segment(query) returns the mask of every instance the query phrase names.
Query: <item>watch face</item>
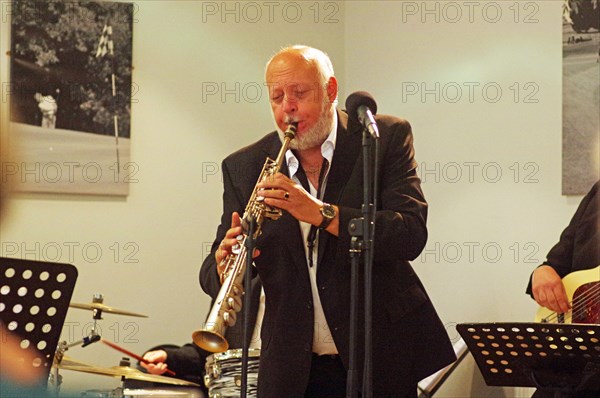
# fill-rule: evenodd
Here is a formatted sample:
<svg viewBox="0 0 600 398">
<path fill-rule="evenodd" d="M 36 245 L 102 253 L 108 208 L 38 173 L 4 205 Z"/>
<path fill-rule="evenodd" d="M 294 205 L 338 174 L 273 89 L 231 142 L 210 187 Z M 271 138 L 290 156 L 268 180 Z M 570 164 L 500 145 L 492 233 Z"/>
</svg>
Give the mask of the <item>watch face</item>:
<svg viewBox="0 0 600 398">
<path fill-rule="evenodd" d="M 332 205 L 328 204 L 325 204 L 322 209 L 322 215 L 327 218 L 334 218 L 336 214 L 335 209 Z"/>
</svg>

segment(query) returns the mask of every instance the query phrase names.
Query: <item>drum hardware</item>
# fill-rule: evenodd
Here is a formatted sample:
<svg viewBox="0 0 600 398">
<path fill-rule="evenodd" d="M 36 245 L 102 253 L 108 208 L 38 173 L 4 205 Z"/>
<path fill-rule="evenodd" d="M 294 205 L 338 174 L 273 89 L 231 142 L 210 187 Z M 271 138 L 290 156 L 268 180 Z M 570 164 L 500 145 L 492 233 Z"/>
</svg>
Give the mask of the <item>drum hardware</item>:
<svg viewBox="0 0 600 398">
<path fill-rule="evenodd" d="M 121 378 L 125 380 L 135 380 L 159 383 L 182 386 L 190 386 L 199 387 L 199 385 L 188 381 L 165 376 L 154 375 L 143 372 L 129 366 L 129 359 L 122 359 L 119 366 L 108 367 L 100 367 L 70 360 L 65 363 L 59 363 L 55 365 L 57 369 L 69 370 L 107 376 Z"/>
<path fill-rule="evenodd" d="M 121 378 L 120 386 L 112 390 L 88 390 L 82 393 L 82 397 L 113 398 L 146 397 L 153 397 L 157 396 L 173 398 L 177 397 L 198 398 L 202 397 L 198 384 L 168 377 L 147 374 L 135 369 L 131 368 L 129 358 L 123 357 L 120 361 L 119 366 L 107 368 L 99 367 L 78 361 L 64 356 L 61 362 L 55 365 L 56 368 Z M 133 389 L 125 388 L 125 380 L 138 380 L 166 384 L 174 387 L 165 387 L 145 389 Z"/>
<path fill-rule="evenodd" d="M 222 353 L 217 353 L 209 356 L 206 360 L 204 382 L 209 391 L 209 398 L 231 398 L 240 396 L 242 361 L 242 349 L 233 349 Z M 260 349 L 249 349 L 248 374 L 248 397 L 256 397 L 259 366 Z"/>
<path fill-rule="evenodd" d="M 93 324 L 88 336 L 78 341 L 69 344 L 65 341 L 59 342 L 55 354 L 51 373 L 48 381 L 54 386 L 56 394 L 58 395 L 62 381 L 62 375 L 59 374 L 59 369 L 67 369 L 67 366 L 73 366 L 79 369 L 83 367 L 94 368 L 92 365 L 81 365 L 81 363 L 71 363 L 63 364 L 64 353 L 70 348 L 76 346 L 86 347 L 91 344 L 103 340 L 97 330 L 97 322 L 102 319 L 102 312 L 118 315 L 122 315 L 147 318 L 147 315 L 140 314 L 111 307 L 103 304 L 104 299 L 102 294 L 97 293 L 93 295 L 92 302 L 88 304 L 76 303 L 70 303 L 69 307 L 88 310 L 92 310 Z"/>
<path fill-rule="evenodd" d="M 93 312 L 93 317 L 96 321 L 101 319 L 102 312 L 119 315 L 123 315 L 147 318 L 147 315 L 140 314 L 111 307 L 103 304 L 103 298 L 102 294 L 94 294 L 93 298 L 92 303 L 87 304 L 77 303 L 71 303 L 69 307 L 81 309 L 92 310 Z"/>
</svg>

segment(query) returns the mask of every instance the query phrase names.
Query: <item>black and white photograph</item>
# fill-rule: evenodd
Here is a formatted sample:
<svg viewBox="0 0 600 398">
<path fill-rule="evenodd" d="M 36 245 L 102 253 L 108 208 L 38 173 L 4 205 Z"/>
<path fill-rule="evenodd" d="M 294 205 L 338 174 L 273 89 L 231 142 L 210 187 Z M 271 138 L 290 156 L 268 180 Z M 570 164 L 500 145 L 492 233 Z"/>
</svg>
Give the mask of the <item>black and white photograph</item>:
<svg viewBox="0 0 600 398">
<path fill-rule="evenodd" d="M 135 168 L 130 162 L 132 68 L 132 4 L 111 2 L 15 1 L 12 6 L 12 20 L 10 104 L 10 119 L 13 124 L 13 134 L 21 154 L 25 169 L 36 172 L 27 178 L 21 178 L 17 188 L 24 191 L 116 195 L 127 195 L 129 178 Z"/>
<path fill-rule="evenodd" d="M 563 179 L 562 193 L 568 195 L 586 194 L 589 185 L 600 178 L 600 98 L 600 2 L 596 0 L 564 0 L 564 8 L 562 32 L 563 54 Z"/>
</svg>

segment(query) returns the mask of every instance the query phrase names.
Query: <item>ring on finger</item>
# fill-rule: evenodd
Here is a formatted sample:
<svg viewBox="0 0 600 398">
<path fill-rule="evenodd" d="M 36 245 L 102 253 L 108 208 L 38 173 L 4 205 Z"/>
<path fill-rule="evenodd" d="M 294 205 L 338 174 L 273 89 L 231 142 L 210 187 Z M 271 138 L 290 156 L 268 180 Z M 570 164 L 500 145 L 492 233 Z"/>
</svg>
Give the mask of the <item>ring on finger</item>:
<svg viewBox="0 0 600 398">
<path fill-rule="evenodd" d="M 288 200 L 290 195 L 289 196 L 289 192 L 285 191 L 284 195 L 284 199 L 287 200 Z"/>
</svg>

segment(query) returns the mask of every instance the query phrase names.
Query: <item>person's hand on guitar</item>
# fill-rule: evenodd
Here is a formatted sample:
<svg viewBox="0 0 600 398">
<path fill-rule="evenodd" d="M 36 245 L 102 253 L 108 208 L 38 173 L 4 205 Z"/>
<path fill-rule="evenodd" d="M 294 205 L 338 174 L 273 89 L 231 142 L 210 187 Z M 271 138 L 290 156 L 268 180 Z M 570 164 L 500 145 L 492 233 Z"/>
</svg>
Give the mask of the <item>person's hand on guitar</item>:
<svg viewBox="0 0 600 398">
<path fill-rule="evenodd" d="M 542 265 L 534 271 L 532 279 L 532 290 L 534 298 L 538 304 L 558 313 L 567 313 L 571 307 L 562 280 L 555 270 L 550 266 L 546 265 Z"/>
</svg>

